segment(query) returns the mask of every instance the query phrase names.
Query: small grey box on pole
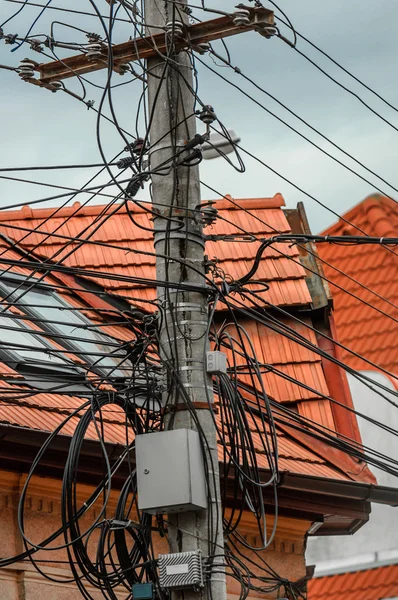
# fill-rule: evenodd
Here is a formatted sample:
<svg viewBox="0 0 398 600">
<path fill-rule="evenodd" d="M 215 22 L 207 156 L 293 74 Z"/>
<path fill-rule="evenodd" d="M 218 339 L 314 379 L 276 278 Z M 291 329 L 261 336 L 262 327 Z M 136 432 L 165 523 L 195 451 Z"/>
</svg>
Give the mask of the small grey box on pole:
<svg viewBox="0 0 398 600">
<path fill-rule="evenodd" d="M 169 392 L 168 403 L 179 405 L 179 409 L 169 416 L 166 425 L 173 428 L 200 429 L 207 446 L 207 463 L 211 465 L 209 475 L 209 504 L 206 510 L 168 515 L 168 534 L 171 553 L 202 550 L 203 557 L 207 557 L 209 540 L 214 543 L 214 564 L 219 565 L 202 590 L 172 591 L 175 599 L 183 596 L 185 600 L 227 600 L 224 564 L 222 513 L 220 493 L 216 427 L 208 401 L 213 402 L 212 379 L 206 372 L 206 353 L 208 349 L 208 305 L 205 287 L 204 240 L 198 210 L 201 199 L 198 167 L 175 164 L 188 155 L 184 150 L 185 143 L 194 138 L 196 131 L 194 105 L 192 65 L 189 51 L 173 52 L 173 39 L 188 21 L 184 1 L 145 0 L 145 19 L 148 35 L 168 30 L 170 53 L 147 59 L 148 104 L 150 144 L 150 170 L 165 166 L 161 174 L 152 174 L 152 188 L 153 208 L 158 216 L 154 220 L 157 280 L 168 282 L 168 287 L 158 287 L 158 298 L 162 303 L 164 314 L 160 332 L 161 357 L 177 372 L 178 381 Z M 180 409 L 188 397 L 190 402 L 201 403 L 202 407 L 196 410 L 194 419 L 190 410 Z M 177 289 L 180 283 L 203 287 L 203 291 L 185 291 Z"/>
</svg>

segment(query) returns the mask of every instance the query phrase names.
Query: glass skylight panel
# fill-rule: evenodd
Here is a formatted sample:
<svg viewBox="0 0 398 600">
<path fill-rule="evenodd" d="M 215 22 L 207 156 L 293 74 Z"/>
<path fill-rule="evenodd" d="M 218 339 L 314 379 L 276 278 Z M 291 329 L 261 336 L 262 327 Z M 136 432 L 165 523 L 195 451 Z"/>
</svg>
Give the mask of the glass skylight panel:
<svg viewBox="0 0 398 600">
<path fill-rule="evenodd" d="M 0 316 L 0 347 L 14 353 L 24 361 L 33 362 L 43 364 L 43 363 L 61 365 L 69 364 L 61 356 L 54 351 L 37 336 L 32 334 L 17 320 L 4 316 Z M 8 328 L 16 328 L 12 330 Z"/>
<path fill-rule="evenodd" d="M 125 362 L 119 367 L 125 356 L 116 341 L 93 329 L 93 324 L 76 310 L 69 305 L 55 293 L 42 288 L 35 287 L 31 289 L 24 285 L 13 291 L 12 298 L 20 308 L 23 303 L 25 309 L 43 320 L 38 324 L 42 327 L 49 328 L 63 337 L 53 339 L 60 344 L 69 347 L 78 351 L 78 356 L 96 368 L 112 377 L 125 377 L 127 365 Z M 1 280 L 1 284 L 7 286 L 11 293 L 14 282 Z"/>
</svg>

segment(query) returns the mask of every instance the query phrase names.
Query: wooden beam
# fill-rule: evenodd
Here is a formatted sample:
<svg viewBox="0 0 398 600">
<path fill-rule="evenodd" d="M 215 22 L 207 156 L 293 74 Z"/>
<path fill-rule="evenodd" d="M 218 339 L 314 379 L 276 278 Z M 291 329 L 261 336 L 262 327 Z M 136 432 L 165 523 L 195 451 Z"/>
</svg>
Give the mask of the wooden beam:
<svg viewBox="0 0 398 600">
<path fill-rule="evenodd" d="M 274 12 L 267 9 L 246 7 L 250 14 L 250 24 L 238 26 L 233 23 L 233 14 L 188 26 L 182 37 L 176 40 L 175 47 L 178 51 L 189 47 L 194 49 L 201 44 L 229 37 L 239 33 L 255 30 L 266 35 L 274 25 Z M 104 46 L 100 60 L 94 61 L 88 60 L 84 54 L 75 55 L 59 61 L 37 64 L 36 69 L 40 76 L 38 80 L 29 80 L 33 83 L 45 86 L 54 82 L 106 68 L 108 63 L 108 49 Z M 166 52 L 166 45 L 165 32 L 154 35 L 132 40 L 113 46 L 113 62 L 117 72 L 120 65 L 133 61 L 147 59 Z"/>
</svg>

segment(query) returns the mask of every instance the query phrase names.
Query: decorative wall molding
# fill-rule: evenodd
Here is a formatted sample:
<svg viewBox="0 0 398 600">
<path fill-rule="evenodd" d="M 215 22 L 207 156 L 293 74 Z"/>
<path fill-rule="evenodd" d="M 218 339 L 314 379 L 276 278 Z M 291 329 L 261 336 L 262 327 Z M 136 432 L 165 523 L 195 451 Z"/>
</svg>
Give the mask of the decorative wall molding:
<svg viewBox="0 0 398 600">
<path fill-rule="evenodd" d="M 62 481 L 45 477 L 33 476 L 30 481 L 25 504 L 27 510 L 49 514 L 60 514 Z M 27 478 L 26 474 L 21 474 L 0 470 L 0 508 L 6 508 L 17 509 L 20 496 Z M 77 490 L 77 500 L 82 504 L 89 498 L 95 488 L 86 484 L 79 484 Z M 87 511 L 86 516 L 91 519 L 95 518 L 99 515 L 102 505 L 102 495 L 96 502 L 91 510 Z M 116 508 L 118 496 L 118 492 L 112 491 L 109 498 L 107 506 L 110 511 Z"/>
<path fill-rule="evenodd" d="M 60 580 L 59 583 L 46 579 L 29 563 L 18 562 L 10 566 L 0 569 L 0 587 L 2 582 L 15 583 L 23 582 L 24 586 L 31 584 L 37 584 L 44 585 L 46 588 L 53 587 L 72 590 L 78 593 L 78 588 L 74 582 L 68 582 L 69 579 L 73 578 L 71 571 L 68 569 L 61 569 L 52 567 L 40 566 L 44 573 Z M 91 593 L 98 594 L 98 598 L 103 598 L 100 591 L 93 586 L 85 582 L 85 586 Z"/>
<path fill-rule="evenodd" d="M 312 524 L 312 522 L 280 516 L 277 522 L 276 535 L 264 554 L 271 565 L 284 576 L 291 577 L 295 580 L 305 575 L 305 564 L 304 555 L 306 535 Z M 18 586 L 20 590 L 19 598 L 24 598 L 30 585 L 41 585 L 44 593 L 47 588 L 49 597 L 57 597 L 56 589 L 68 589 L 72 600 L 76 600 L 80 597 L 75 583 L 67 583 L 71 576 L 70 569 L 41 565 L 44 572 L 59 579 L 59 583 L 47 580 L 28 562 L 20 562 L 0 570 L 0 591 L 2 585 Z M 40 524 L 42 518 L 44 526 L 47 517 L 51 516 L 59 518 L 62 482 L 51 478 L 35 476 L 31 480 L 28 491 L 26 505 L 28 522 L 30 510 L 34 515 L 34 522 Z M 26 475 L 0 470 L 0 508 L 12 510 L 11 517 L 15 521 L 16 511 L 20 495 L 26 480 Z M 257 523 L 252 513 L 245 511 L 241 518 L 240 524 L 246 540 L 251 546 L 258 547 L 263 546 Z M 78 503 L 83 504 L 96 488 L 85 484 L 79 484 L 77 492 Z M 88 511 L 87 518 L 92 520 L 98 517 L 102 504 L 101 496 L 95 506 Z M 107 511 L 108 517 L 116 507 L 118 495 L 117 491 L 111 493 Z M 274 515 L 266 515 L 267 521 L 267 536 L 271 536 L 274 525 Z M 89 586 L 94 599 L 103 597 L 95 587 Z M 164 540 L 158 539 L 155 543 L 157 549 L 163 550 Z M 1 518 L 9 518 L 10 512 Z M 236 592 L 231 583 L 231 591 Z M 230 600 L 235 600 L 230 594 Z M 246 555 L 251 555 L 249 550 Z"/>
</svg>

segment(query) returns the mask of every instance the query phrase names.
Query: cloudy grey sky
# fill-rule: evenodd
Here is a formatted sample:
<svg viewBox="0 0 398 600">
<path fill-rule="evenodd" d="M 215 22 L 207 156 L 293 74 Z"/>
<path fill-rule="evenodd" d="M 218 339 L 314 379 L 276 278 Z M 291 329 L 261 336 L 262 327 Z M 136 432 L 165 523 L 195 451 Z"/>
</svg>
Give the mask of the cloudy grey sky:
<svg viewBox="0 0 398 600">
<path fill-rule="evenodd" d="M 396 162 L 398 133 L 350 95 L 328 79 L 294 50 L 276 38 L 267 40 L 254 33 L 231 37 L 228 42 L 233 64 L 309 123 L 392 185 L 398 187 Z M 220 68 L 221 73 L 303 134 L 370 181 L 366 183 L 334 162 L 229 85 L 204 68 L 199 68 L 199 95 L 203 101 L 213 105 L 222 122 L 241 136 L 243 146 L 280 174 L 316 198 L 339 215 L 379 188 L 392 196 L 396 195 L 394 189 L 367 172 L 322 139 L 269 98 L 227 68 Z M 0 167 L 100 162 L 95 133 L 97 116 L 80 102 L 60 92 L 55 94 L 20 81 L 16 73 L 0 70 L 1 128 Z M 365 0 L 336 0 L 332 3 L 321 3 L 315 0 L 280 0 L 280 5 L 290 18 L 297 30 L 333 57 L 392 104 L 398 107 L 396 28 L 398 5 L 395 0 L 380 0 L 376 3 Z M 271 196 L 278 192 L 282 193 L 289 208 L 304 200 L 313 231 L 317 232 L 337 219 L 333 214 L 305 196 L 276 174 L 246 156 L 246 174 L 238 174 L 221 159 L 203 163 L 201 174 L 203 181 L 222 193 L 238 198 Z M 299 38 L 298 48 L 398 128 L 398 113 L 376 98 Z M 4 207 L 53 195 L 54 189 L 0 180 L 0 206 Z M 115 89 L 113 96 L 119 122 L 126 130 L 133 131 L 140 86 L 134 83 Z M 13 175 L 73 187 L 81 186 L 95 171 L 82 170 Z M 77 17 L 49 9 L 34 27 L 34 34 L 48 33 L 51 21 L 59 20 L 101 33 L 97 19 Z M 5 25 L 3 32 L 24 35 L 40 11 L 39 7 L 26 7 L 14 20 Z M 40 56 L 25 46 L 11 54 L 12 46 L 0 42 L 0 64 L 17 65 L 25 56 L 40 61 Z M 104 123 L 101 130 L 103 145 L 110 160 L 125 145 L 110 124 Z M 89 0 L 53 0 L 50 5 L 92 11 Z M 58 39 L 85 42 L 82 35 L 57 24 L 54 29 Z M 0 23 L 15 12 L 20 5 L 0 0 Z M 234 2 L 229 0 L 206 0 L 206 6 L 233 10 Z M 116 32 L 116 42 L 133 34 L 129 26 L 121 25 Z M 99 90 L 89 87 L 87 97 L 99 102 Z M 106 75 L 103 71 L 92 79 L 97 83 L 103 83 Z M 105 12 L 109 8 L 105 0 L 98 0 L 97 5 Z M 78 91 L 77 83 L 68 80 L 67 86 Z M 203 190 L 203 198 L 215 195 Z M 113 83 L 123 82 L 116 74 Z M 67 57 L 69 51 L 60 54 Z"/>
</svg>

